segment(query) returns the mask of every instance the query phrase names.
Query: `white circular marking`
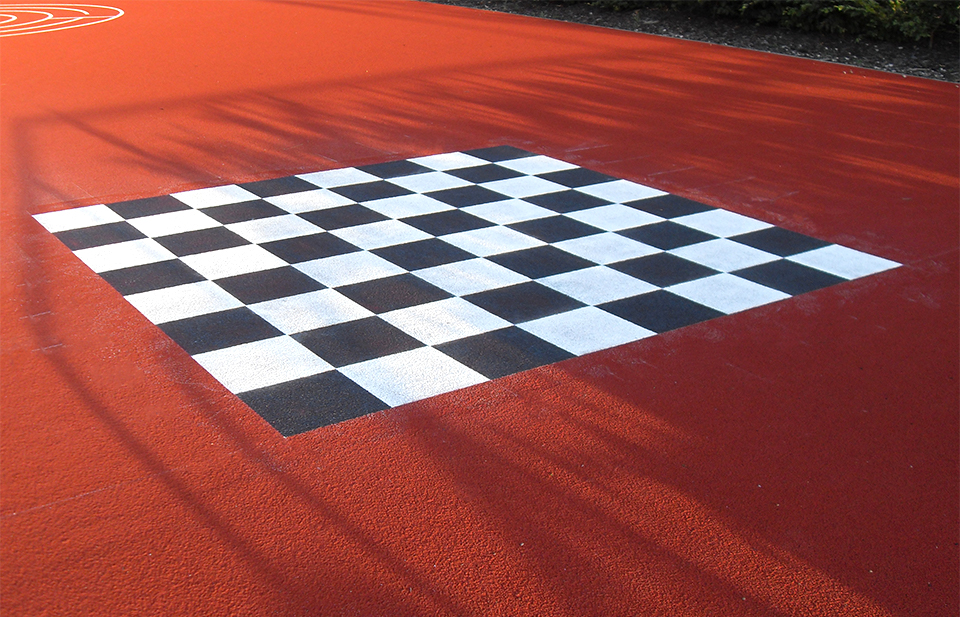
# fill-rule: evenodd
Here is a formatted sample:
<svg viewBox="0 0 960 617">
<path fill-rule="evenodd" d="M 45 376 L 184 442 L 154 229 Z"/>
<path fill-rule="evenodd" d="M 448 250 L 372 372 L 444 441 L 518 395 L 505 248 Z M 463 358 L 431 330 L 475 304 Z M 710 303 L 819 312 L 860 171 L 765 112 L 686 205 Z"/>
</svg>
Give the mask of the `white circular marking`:
<svg viewBox="0 0 960 617">
<path fill-rule="evenodd" d="M 98 24 L 118 18 L 124 14 L 121 9 L 107 6 L 78 4 L 5 4 L 0 7 L 0 37 L 16 36 L 69 29 Z"/>
</svg>

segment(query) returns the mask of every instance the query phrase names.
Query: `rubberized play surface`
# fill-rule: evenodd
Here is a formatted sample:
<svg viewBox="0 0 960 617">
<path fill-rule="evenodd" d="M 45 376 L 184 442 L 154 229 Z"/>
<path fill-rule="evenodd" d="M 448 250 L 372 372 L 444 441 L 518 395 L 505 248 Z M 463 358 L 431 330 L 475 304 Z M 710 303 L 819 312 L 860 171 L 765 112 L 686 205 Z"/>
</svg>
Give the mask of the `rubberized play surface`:
<svg viewBox="0 0 960 617">
<path fill-rule="evenodd" d="M 695 43 L 402 0 L 339 2 L 117 2 L 108 7 L 0 7 L 0 78 L 2 82 L 2 384 L 0 414 L 0 610 L 5 614 L 566 615 L 952 615 L 958 610 L 958 272 L 960 133 L 957 85 Z"/>
</svg>

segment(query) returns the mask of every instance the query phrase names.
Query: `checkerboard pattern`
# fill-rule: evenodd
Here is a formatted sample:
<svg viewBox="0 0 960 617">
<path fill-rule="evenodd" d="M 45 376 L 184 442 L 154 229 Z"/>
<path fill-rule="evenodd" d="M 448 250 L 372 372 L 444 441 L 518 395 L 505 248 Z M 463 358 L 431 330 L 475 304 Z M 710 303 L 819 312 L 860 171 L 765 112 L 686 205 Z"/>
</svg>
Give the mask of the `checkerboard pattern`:
<svg viewBox="0 0 960 617">
<path fill-rule="evenodd" d="M 787 298 L 791 296 L 896 267 L 896 263 L 558 160 L 503 146 L 184 192 L 165 196 L 35 215 L 36 219 L 225 386 L 283 434 L 287 436 Z"/>
</svg>

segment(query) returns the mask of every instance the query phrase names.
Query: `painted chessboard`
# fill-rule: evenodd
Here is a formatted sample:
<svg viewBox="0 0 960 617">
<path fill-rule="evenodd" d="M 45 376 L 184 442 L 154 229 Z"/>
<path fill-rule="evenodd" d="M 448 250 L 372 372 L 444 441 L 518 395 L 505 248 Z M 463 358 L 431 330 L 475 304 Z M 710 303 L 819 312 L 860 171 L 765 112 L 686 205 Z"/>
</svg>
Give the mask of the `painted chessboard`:
<svg viewBox="0 0 960 617">
<path fill-rule="evenodd" d="M 505 146 L 188 191 L 171 195 L 39 214 L 34 217 L 226 387 L 285 436 L 295 434 L 754 307 L 895 267 L 896 263 L 548 157 Z"/>
</svg>

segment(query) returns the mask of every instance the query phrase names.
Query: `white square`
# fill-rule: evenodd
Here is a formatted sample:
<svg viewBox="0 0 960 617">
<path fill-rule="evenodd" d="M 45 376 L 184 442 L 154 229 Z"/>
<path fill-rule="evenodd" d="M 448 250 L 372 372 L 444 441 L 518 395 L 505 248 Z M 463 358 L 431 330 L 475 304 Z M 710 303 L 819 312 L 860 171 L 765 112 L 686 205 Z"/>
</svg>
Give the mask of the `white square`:
<svg viewBox="0 0 960 617">
<path fill-rule="evenodd" d="M 435 345 L 502 328 L 509 327 L 510 323 L 460 298 L 451 298 L 443 300 L 392 311 L 379 316 L 387 322 L 428 345 Z"/>
<path fill-rule="evenodd" d="M 113 270 L 176 259 L 176 255 L 152 239 L 141 239 L 78 250 L 74 252 L 76 256 L 95 272 L 100 273 Z"/>
<path fill-rule="evenodd" d="M 221 226 L 219 222 L 198 210 L 182 210 L 130 219 L 128 223 L 149 237 L 159 237 Z"/>
<path fill-rule="evenodd" d="M 728 237 L 760 230 L 772 227 L 772 225 L 755 219 L 732 212 L 720 209 L 715 209 L 675 218 L 673 222 L 707 233 L 720 237 Z"/>
<path fill-rule="evenodd" d="M 654 335 L 655 333 L 594 307 L 584 307 L 575 310 L 542 318 L 521 324 L 518 327 L 565 350 L 578 356 L 642 339 Z"/>
<path fill-rule="evenodd" d="M 415 192 L 421 193 L 464 187 L 472 183 L 452 175 L 440 172 L 429 172 L 400 177 L 391 178 L 389 182 Z"/>
<path fill-rule="evenodd" d="M 124 221 L 124 219 L 105 205 L 100 204 L 60 211 L 32 215 L 45 229 L 52 233 Z"/>
<path fill-rule="evenodd" d="M 406 195 L 363 202 L 364 206 L 383 215 L 396 219 L 434 213 L 453 209 L 453 207 L 437 200 L 421 194 Z"/>
<path fill-rule="evenodd" d="M 230 391 L 236 394 L 326 372 L 333 367 L 289 337 L 282 336 L 203 353 L 192 356 L 197 362 Z"/>
<path fill-rule="evenodd" d="M 465 212 L 499 225 L 507 225 L 520 222 L 553 216 L 558 213 L 516 198 L 511 200 L 492 202 L 460 208 Z"/>
<path fill-rule="evenodd" d="M 287 335 L 372 316 L 374 314 L 331 288 L 282 298 L 250 305 L 249 308 Z"/>
<path fill-rule="evenodd" d="M 433 267 L 416 271 L 415 275 L 448 292 L 458 296 L 466 295 L 526 282 L 531 279 L 485 259 L 472 259 Z"/>
<path fill-rule="evenodd" d="M 355 201 L 326 189 L 316 189 L 264 198 L 264 201 L 281 208 L 292 214 L 323 210 L 353 204 Z"/>
<path fill-rule="evenodd" d="M 298 270 L 329 287 L 337 287 L 405 273 L 407 271 L 367 251 L 360 251 L 294 264 Z"/>
<path fill-rule="evenodd" d="M 661 217 L 619 204 L 613 204 L 567 213 L 566 216 L 589 225 L 608 231 L 616 231 L 638 227 L 663 221 Z"/>
<path fill-rule="evenodd" d="M 587 304 L 596 305 L 638 295 L 659 289 L 655 286 L 625 274 L 604 266 L 597 266 L 571 272 L 563 273 L 539 279 L 537 282 Z"/>
<path fill-rule="evenodd" d="M 549 193 L 567 190 L 568 187 L 540 178 L 532 176 L 523 176 L 519 177 L 483 183 L 480 186 L 507 196 L 515 198 L 520 198 Z"/>
<path fill-rule="evenodd" d="M 660 249 L 629 239 L 614 233 L 607 232 L 559 242 L 554 244 L 554 246 L 570 253 L 599 264 L 608 264 L 649 255 L 661 252 Z"/>
<path fill-rule="evenodd" d="M 396 406 L 485 382 L 487 378 L 431 347 L 423 347 L 417 349 L 342 367 L 338 370 L 390 406 Z"/>
<path fill-rule="evenodd" d="M 180 257 L 182 261 L 206 278 L 211 280 L 286 266 L 286 262 L 258 246 L 254 245 L 241 246 Z"/>
<path fill-rule="evenodd" d="M 729 274 L 724 273 L 683 283 L 666 288 L 670 292 L 722 312 L 729 314 L 788 298 L 787 294 Z"/>
<path fill-rule="evenodd" d="M 489 164 L 488 161 L 460 152 L 447 153 L 427 156 L 410 159 L 412 162 L 434 170 L 443 171 L 473 167 Z"/>
<path fill-rule="evenodd" d="M 373 182 L 379 182 L 381 178 L 354 168 L 339 169 L 316 172 L 299 175 L 297 177 L 322 188 L 328 188 L 352 185 Z"/>
<path fill-rule="evenodd" d="M 134 294 L 125 297 L 126 300 L 152 322 L 158 324 L 241 307 L 242 303 L 210 280 L 192 283 Z"/>
<path fill-rule="evenodd" d="M 598 198 L 613 202 L 622 203 L 659 196 L 668 194 L 656 189 L 625 180 L 616 180 L 578 188 L 576 190 Z"/>
<path fill-rule="evenodd" d="M 181 192 L 172 194 L 173 197 L 190 206 L 199 209 L 248 201 L 259 200 L 258 196 L 236 185 L 227 185 L 223 186 Z"/>
<path fill-rule="evenodd" d="M 896 262 L 838 245 L 832 245 L 787 257 L 788 260 L 850 280 L 895 268 L 902 265 Z"/>
<path fill-rule="evenodd" d="M 482 257 L 546 245 L 541 241 L 506 227 L 494 226 L 442 236 L 443 240 L 466 251 Z"/>
<path fill-rule="evenodd" d="M 388 220 L 330 231 L 330 233 L 360 248 L 368 250 L 427 239 L 433 237 L 420 230 L 397 220 Z"/>
<path fill-rule="evenodd" d="M 498 162 L 497 165 L 522 173 L 533 175 L 566 170 L 576 169 L 578 166 L 542 155 L 535 156 Z"/>
<path fill-rule="evenodd" d="M 247 240 L 256 243 L 263 243 L 278 240 L 320 233 L 324 230 L 295 215 L 291 214 L 247 221 L 226 225 L 226 228 Z"/>
<path fill-rule="evenodd" d="M 681 247 L 667 252 L 682 258 L 722 272 L 729 272 L 770 262 L 780 259 L 779 256 L 723 238 Z"/>
</svg>

